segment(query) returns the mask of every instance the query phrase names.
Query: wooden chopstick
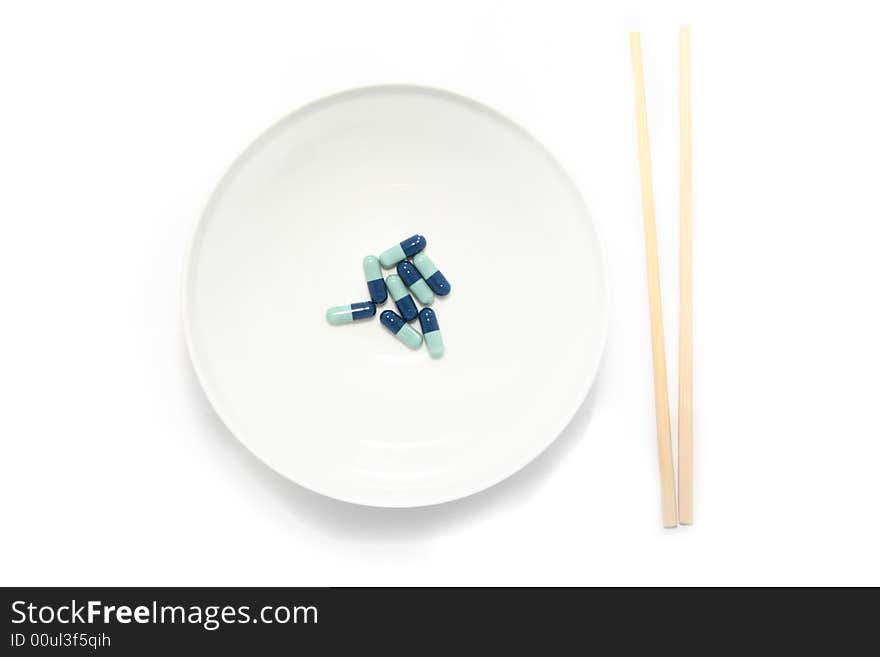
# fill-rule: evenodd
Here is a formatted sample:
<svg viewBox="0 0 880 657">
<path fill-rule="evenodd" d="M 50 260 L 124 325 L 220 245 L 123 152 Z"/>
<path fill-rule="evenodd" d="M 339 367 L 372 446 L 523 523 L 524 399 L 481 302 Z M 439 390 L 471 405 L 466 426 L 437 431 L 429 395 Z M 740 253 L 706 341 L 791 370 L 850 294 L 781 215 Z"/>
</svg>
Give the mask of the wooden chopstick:
<svg viewBox="0 0 880 657">
<path fill-rule="evenodd" d="M 690 32 L 688 26 L 680 29 L 680 241 L 680 299 L 679 338 L 679 404 L 678 427 L 678 489 L 679 521 L 684 525 L 693 524 L 693 418 L 692 337 L 693 333 L 692 294 L 692 153 L 690 92 L 691 82 L 690 59 Z"/>
<path fill-rule="evenodd" d="M 652 347 L 656 421 L 657 432 L 663 526 L 669 528 L 677 526 L 674 473 L 665 353 L 665 346 L 659 273 L 659 263 L 654 209 L 653 190 L 644 77 L 640 37 L 639 32 L 630 33 L 630 40 L 635 91 L 635 103 L 640 171 L 642 206 L 644 224 Z"/>
</svg>

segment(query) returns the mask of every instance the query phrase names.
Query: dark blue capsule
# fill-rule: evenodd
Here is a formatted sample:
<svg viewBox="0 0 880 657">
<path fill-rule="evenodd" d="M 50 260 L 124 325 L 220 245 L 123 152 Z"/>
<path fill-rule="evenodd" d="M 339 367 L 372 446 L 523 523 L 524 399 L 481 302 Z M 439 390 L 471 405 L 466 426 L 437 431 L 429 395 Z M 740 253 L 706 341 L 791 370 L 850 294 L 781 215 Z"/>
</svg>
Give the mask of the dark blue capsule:
<svg viewBox="0 0 880 657">
<path fill-rule="evenodd" d="M 357 302 L 351 304 L 351 311 L 353 320 L 365 319 L 374 315 L 376 311 L 376 305 L 371 301 L 366 302 Z"/>
<path fill-rule="evenodd" d="M 418 315 L 418 310 L 411 296 L 408 295 L 395 301 L 396 305 L 402 316 L 406 321 L 413 321 Z"/>
<path fill-rule="evenodd" d="M 431 290 L 432 290 L 439 296 L 446 296 L 451 290 L 451 286 L 443 274 L 439 270 L 432 275 L 426 281 Z"/>
<path fill-rule="evenodd" d="M 426 248 L 426 239 L 421 235 L 413 235 L 413 236 L 401 242 L 400 245 L 407 257 L 410 257 Z"/>
<path fill-rule="evenodd" d="M 421 275 L 412 263 L 408 261 L 402 261 L 397 266 L 397 272 L 407 287 L 410 287 L 422 278 Z"/>
<path fill-rule="evenodd" d="M 368 281 L 368 288 L 372 301 L 377 304 L 383 304 L 387 299 L 387 290 L 385 282 L 383 278 L 380 278 L 376 280 Z"/>
<path fill-rule="evenodd" d="M 423 334 L 439 330 L 439 324 L 434 310 L 430 308 L 423 308 L 419 313 L 419 318 L 422 331 Z"/>
<path fill-rule="evenodd" d="M 392 311 L 387 310 L 380 314 L 380 320 L 383 325 L 393 333 L 397 334 L 401 329 L 406 324 L 402 317 L 401 317 Z"/>
</svg>

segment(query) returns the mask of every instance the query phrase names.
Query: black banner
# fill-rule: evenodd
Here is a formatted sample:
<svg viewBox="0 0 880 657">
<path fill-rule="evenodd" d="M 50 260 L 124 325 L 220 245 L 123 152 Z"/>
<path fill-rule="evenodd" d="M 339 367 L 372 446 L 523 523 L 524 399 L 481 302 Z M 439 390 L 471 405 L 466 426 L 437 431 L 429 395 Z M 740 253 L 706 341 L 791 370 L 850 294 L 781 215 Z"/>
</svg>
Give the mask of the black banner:
<svg viewBox="0 0 880 657">
<path fill-rule="evenodd" d="M 814 650 L 826 646 L 837 654 L 845 647 L 868 647 L 859 640 L 876 622 L 876 603 L 862 604 L 855 592 L 794 590 L 503 589 L 136 588 L 3 588 L 4 626 L 3 655 L 44 652 L 136 655 L 216 650 L 236 654 L 275 650 L 336 654 L 353 649 L 368 653 L 417 655 L 442 649 L 467 654 L 485 651 L 494 654 L 503 647 L 553 654 L 581 650 L 632 652 L 643 650 L 647 641 L 667 645 L 709 637 L 729 648 L 754 649 L 759 638 L 761 650 L 776 648 L 790 653 L 794 643 L 803 642 Z"/>
</svg>

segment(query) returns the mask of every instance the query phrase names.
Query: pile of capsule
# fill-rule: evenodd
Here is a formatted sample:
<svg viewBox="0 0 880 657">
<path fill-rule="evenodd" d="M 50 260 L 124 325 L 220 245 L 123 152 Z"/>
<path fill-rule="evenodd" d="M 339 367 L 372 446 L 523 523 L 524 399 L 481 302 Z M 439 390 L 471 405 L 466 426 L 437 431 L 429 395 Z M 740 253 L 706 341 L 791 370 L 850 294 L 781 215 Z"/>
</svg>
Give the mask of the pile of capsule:
<svg viewBox="0 0 880 657">
<path fill-rule="evenodd" d="M 334 326 L 375 316 L 377 305 L 383 304 L 387 299 L 389 292 L 397 307 L 399 314 L 391 310 L 382 311 L 380 318 L 382 325 L 411 349 L 418 349 L 424 341 L 431 357 L 440 358 L 445 351 L 435 311 L 429 307 L 437 296 L 449 295 L 451 288 L 447 280 L 423 251 L 427 243 L 424 236 L 414 235 L 376 256 L 369 255 L 364 258 L 363 267 L 371 300 L 330 308 L 326 314 L 327 321 Z M 383 278 L 381 268 L 390 269 L 396 266 L 397 273 Z M 421 334 L 408 324 L 418 317 L 422 330 Z M 419 311 L 409 291 L 413 294 L 424 307 Z"/>
</svg>

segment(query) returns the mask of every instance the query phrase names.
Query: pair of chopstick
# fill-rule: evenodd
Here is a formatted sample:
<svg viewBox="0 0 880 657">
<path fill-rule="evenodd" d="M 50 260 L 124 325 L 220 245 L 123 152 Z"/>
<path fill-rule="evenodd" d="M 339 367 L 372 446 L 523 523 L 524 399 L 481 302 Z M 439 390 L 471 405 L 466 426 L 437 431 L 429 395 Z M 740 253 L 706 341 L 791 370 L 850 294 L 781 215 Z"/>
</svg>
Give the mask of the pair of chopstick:
<svg viewBox="0 0 880 657">
<path fill-rule="evenodd" d="M 644 220 L 656 414 L 663 526 L 670 528 L 679 524 L 690 525 L 693 521 L 692 344 L 692 181 L 690 91 L 690 29 L 685 27 L 680 29 L 680 282 L 679 389 L 678 445 L 678 496 L 676 501 L 670 414 L 668 395 L 658 253 L 644 75 L 642 60 L 640 34 L 636 32 L 630 35 L 635 91 L 635 100 L 643 216 Z"/>
</svg>

